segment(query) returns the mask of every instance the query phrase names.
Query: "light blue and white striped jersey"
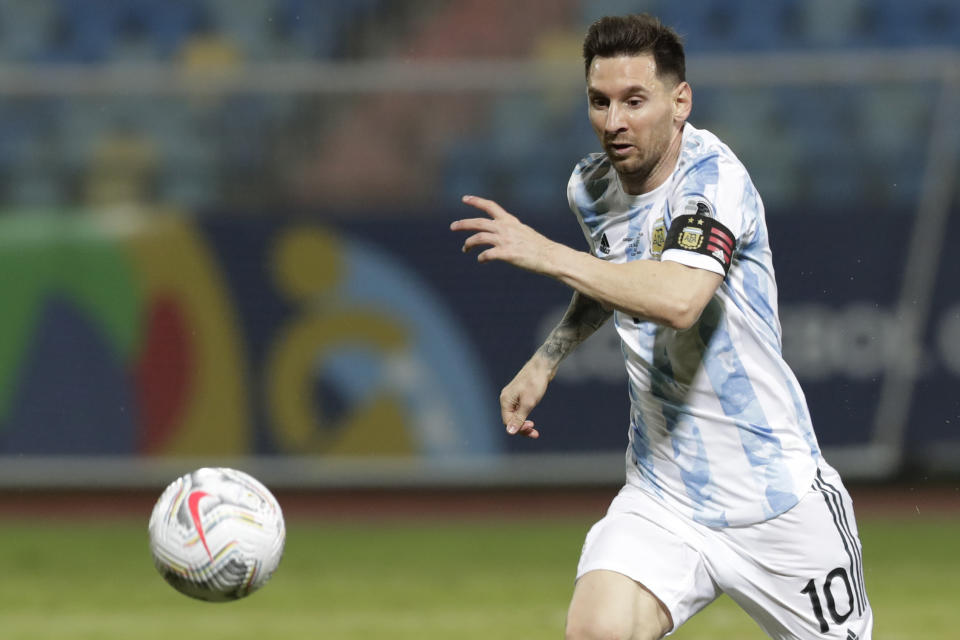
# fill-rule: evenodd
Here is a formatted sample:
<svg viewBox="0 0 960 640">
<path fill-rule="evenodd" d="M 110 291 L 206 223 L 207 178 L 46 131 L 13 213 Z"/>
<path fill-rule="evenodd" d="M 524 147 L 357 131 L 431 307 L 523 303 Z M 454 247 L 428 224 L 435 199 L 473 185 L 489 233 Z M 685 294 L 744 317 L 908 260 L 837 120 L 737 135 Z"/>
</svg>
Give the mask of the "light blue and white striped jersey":
<svg viewBox="0 0 960 640">
<path fill-rule="evenodd" d="M 626 193 L 605 154 L 591 154 L 576 166 L 568 184 L 568 198 L 595 256 L 616 263 L 638 260 L 672 260 L 726 276 L 694 327 L 681 331 L 640 320 L 618 311 L 613 315 L 625 358 L 631 403 L 627 477 L 695 520 L 712 527 L 735 526 L 764 521 L 792 508 L 811 485 L 820 453 L 802 389 L 781 354 L 781 333 L 777 310 L 777 292 L 762 202 L 742 163 L 714 134 L 686 124 L 682 133 L 682 146 L 677 166 L 664 185 L 636 197 Z M 716 220 L 736 239 L 727 271 L 722 257 L 684 247 L 699 247 L 696 228 L 684 227 L 698 216 L 707 218 L 707 228 Z"/>
</svg>

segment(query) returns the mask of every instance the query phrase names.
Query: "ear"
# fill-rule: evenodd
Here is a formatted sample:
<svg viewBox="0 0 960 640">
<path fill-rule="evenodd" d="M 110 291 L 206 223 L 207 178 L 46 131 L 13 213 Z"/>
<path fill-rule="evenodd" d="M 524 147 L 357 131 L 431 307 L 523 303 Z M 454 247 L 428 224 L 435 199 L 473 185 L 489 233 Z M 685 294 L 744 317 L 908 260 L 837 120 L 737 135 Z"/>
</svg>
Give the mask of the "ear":
<svg viewBox="0 0 960 640">
<path fill-rule="evenodd" d="M 685 81 L 677 84 L 672 93 L 674 112 L 674 119 L 681 122 L 685 122 L 688 118 L 692 108 L 692 90 L 690 85 Z"/>
</svg>

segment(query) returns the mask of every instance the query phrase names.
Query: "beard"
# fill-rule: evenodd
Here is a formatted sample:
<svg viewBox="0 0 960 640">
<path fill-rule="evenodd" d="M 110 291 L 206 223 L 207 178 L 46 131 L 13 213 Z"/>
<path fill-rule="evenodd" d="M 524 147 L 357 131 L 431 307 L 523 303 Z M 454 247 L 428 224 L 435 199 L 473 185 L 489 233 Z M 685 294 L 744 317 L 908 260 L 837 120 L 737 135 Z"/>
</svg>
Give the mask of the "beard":
<svg viewBox="0 0 960 640">
<path fill-rule="evenodd" d="M 641 157 L 636 156 L 625 158 L 618 157 L 609 153 L 607 153 L 613 167 L 621 177 L 627 178 L 631 181 L 637 181 L 642 182 L 646 181 L 657 166 L 661 156 L 646 155 Z"/>
<path fill-rule="evenodd" d="M 660 166 L 667 156 L 670 145 L 670 130 L 665 130 L 664 135 L 660 135 L 648 140 L 646 145 L 641 147 L 639 143 L 631 142 L 633 146 L 633 153 L 625 157 L 616 155 L 609 147 L 605 145 L 605 153 L 624 184 L 641 185 L 646 183 L 650 177 Z"/>
</svg>

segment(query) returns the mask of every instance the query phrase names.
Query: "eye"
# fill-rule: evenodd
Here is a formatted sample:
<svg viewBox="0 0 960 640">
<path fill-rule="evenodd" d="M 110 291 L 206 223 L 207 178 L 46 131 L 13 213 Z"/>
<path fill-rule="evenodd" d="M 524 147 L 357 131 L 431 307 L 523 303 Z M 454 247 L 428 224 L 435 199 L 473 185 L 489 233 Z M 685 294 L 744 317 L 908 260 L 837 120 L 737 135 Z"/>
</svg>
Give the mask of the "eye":
<svg viewBox="0 0 960 640">
<path fill-rule="evenodd" d="M 590 106 L 596 108 L 605 108 L 609 103 L 608 99 L 602 96 L 591 96 L 589 100 Z"/>
<path fill-rule="evenodd" d="M 635 96 L 630 98 L 626 101 L 627 105 L 633 108 L 641 107 L 644 103 L 644 99 L 640 97 Z"/>
</svg>

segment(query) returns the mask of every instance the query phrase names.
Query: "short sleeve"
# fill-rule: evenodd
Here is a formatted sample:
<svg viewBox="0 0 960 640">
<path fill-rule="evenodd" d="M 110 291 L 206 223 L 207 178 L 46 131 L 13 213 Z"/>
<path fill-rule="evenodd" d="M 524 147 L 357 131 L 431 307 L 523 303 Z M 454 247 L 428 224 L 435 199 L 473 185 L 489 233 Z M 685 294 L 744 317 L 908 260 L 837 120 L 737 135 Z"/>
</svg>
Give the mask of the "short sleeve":
<svg viewBox="0 0 960 640">
<path fill-rule="evenodd" d="M 737 162 L 732 162 L 719 153 L 710 153 L 701 158 L 684 174 L 671 198 L 670 209 L 674 214 L 670 222 L 661 260 L 679 262 L 691 267 L 705 269 L 725 276 L 735 259 L 738 244 L 746 230 L 750 228 L 755 214 L 745 203 L 745 195 L 752 187 L 745 169 Z"/>
</svg>

